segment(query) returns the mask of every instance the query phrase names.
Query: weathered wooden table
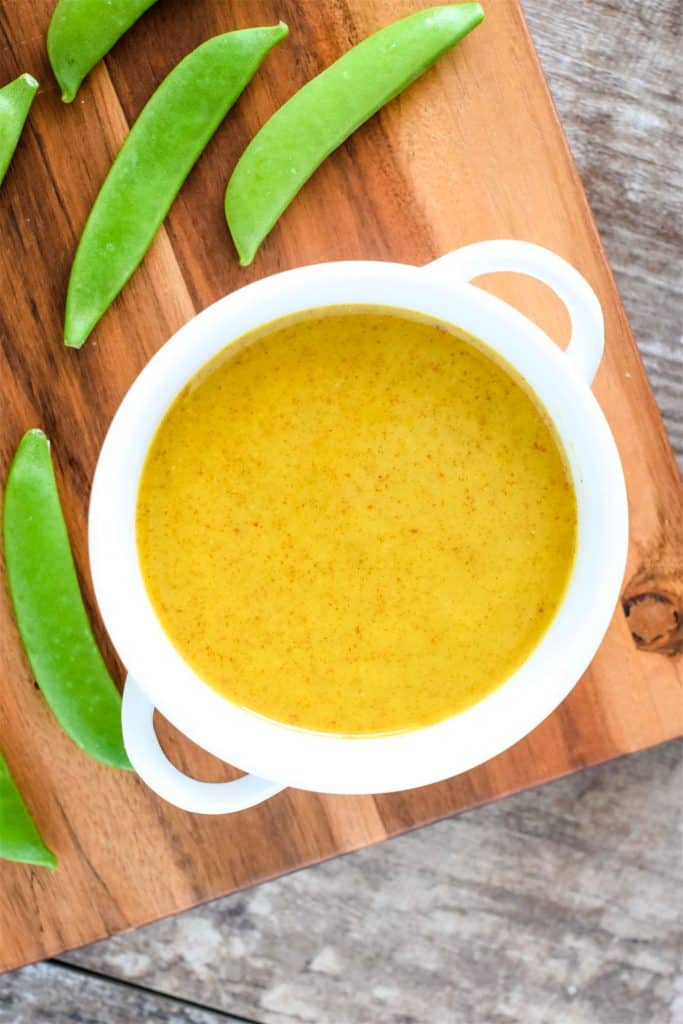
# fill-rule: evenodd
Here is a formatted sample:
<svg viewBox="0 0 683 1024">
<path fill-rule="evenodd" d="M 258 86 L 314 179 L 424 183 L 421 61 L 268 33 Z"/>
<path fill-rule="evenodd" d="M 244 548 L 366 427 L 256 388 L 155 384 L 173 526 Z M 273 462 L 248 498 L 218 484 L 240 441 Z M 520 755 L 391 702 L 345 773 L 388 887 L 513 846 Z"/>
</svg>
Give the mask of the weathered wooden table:
<svg viewBox="0 0 683 1024">
<path fill-rule="evenodd" d="M 683 951 L 680 844 L 683 792 L 683 744 L 677 743 L 649 751 L 290 877 L 67 956 L 0 977 L 0 1024 L 83 1021 L 111 1024 L 154 1021 L 212 1024 L 225 1020 L 280 1024 L 518 1024 L 679 1024 L 683 1019 L 683 980 L 677 977 Z M 675 0 L 598 0 L 582 5 L 525 0 L 526 12 L 570 142 L 585 182 L 674 446 L 683 458 L 683 346 L 681 342 L 681 148 L 676 132 L 676 51 L 681 9 Z"/>
</svg>

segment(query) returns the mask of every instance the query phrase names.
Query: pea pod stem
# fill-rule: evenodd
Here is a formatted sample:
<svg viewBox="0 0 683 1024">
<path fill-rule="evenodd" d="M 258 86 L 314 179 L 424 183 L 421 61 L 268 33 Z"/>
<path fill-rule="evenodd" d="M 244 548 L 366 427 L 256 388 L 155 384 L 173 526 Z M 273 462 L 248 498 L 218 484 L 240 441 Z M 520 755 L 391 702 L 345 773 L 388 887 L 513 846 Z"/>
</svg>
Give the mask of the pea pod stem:
<svg viewBox="0 0 683 1024">
<path fill-rule="evenodd" d="M 238 162 L 227 186 L 225 208 L 227 222 L 243 267 L 251 263 L 259 246 L 296 194 L 329 154 L 369 118 L 423 73 L 482 20 L 484 13 L 479 3 L 462 3 L 427 9 L 393 23 L 362 41 L 324 71 L 305 85 L 269 119 L 249 144 Z"/>
<path fill-rule="evenodd" d="M 11 774 L 2 753 L 0 753 L 0 858 L 44 867 L 54 870 L 57 866 L 57 859 L 42 839 Z"/>
<path fill-rule="evenodd" d="M 84 78 L 101 58 L 105 56 L 118 40 L 157 0 L 59 0 L 52 15 L 47 35 L 48 54 L 53 71 L 62 91 L 62 98 L 65 103 L 71 102 L 75 97 Z"/>
<path fill-rule="evenodd" d="M 33 76 L 27 73 L 20 76 L 0 89 L 0 185 L 2 183 L 20 138 L 31 106 L 40 85 Z"/>
<path fill-rule="evenodd" d="M 10 593 L 22 641 L 41 692 L 61 726 L 76 744 L 94 758 L 115 768 L 130 769 L 121 734 L 120 696 L 108 672 L 93 635 L 81 594 L 59 498 L 47 438 L 40 430 L 29 430 L 20 443 L 10 468 L 4 495 L 3 524 L 4 553 Z"/>
<path fill-rule="evenodd" d="M 202 151 L 271 48 L 287 35 L 287 25 L 282 25 L 254 28 L 220 35 L 205 42 L 178 64 L 160 85 L 136 121 L 111 168 L 92 209 L 75 256 L 68 288 L 65 321 L 65 344 L 79 348 L 139 264 L 179 190 Z"/>
</svg>

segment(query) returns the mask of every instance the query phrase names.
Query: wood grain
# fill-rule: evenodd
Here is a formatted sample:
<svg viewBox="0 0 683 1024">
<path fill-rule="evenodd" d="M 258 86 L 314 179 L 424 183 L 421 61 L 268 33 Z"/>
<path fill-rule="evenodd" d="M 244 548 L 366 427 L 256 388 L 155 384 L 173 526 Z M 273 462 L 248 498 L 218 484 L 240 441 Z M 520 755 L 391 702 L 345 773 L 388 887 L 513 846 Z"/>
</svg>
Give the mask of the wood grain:
<svg viewBox="0 0 683 1024">
<path fill-rule="evenodd" d="M 674 895 L 680 891 L 681 791 L 683 784 L 683 743 L 677 741 L 582 773 L 368 849 L 66 955 L 68 962 L 171 996 L 194 1000 L 211 1009 L 242 1015 L 261 1024 L 597 1024 L 679 1024 L 675 1012 L 683 946 L 683 915 Z M 58 975 L 51 980 L 56 992 L 62 991 Z"/>
<path fill-rule="evenodd" d="M 510 235 L 544 243 L 572 260 L 594 285 L 605 307 L 609 348 L 595 388 L 620 445 L 631 500 L 632 542 L 627 580 L 649 572 L 658 593 L 660 567 L 676 556 L 674 529 L 681 519 L 680 486 L 664 432 L 574 168 L 559 129 L 517 5 L 511 0 L 490 2 L 487 22 L 421 82 L 358 133 L 310 182 L 247 271 L 239 270 L 227 242 L 220 203 L 227 174 L 252 132 L 297 86 L 364 33 L 420 6 L 407 0 L 309 0 L 305 3 L 204 2 L 199 9 L 169 0 L 146 16 L 97 71 L 73 108 L 63 108 L 47 71 L 42 42 L 51 4 L 19 1 L 0 8 L 0 80 L 30 69 L 45 84 L 33 109 L 28 131 L 0 197 L 2 301 L 0 308 L 1 375 L 5 404 L 0 441 L 2 474 L 25 427 L 40 424 L 51 435 L 79 569 L 92 605 L 84 547 L 89 481 L 105 429 L 124 391 L 151 354 L 192 312 L 245 282 L 286 267 L 335 258 L 388 258 L 418 263 L 477 238 Z M 182 814 L 156 800 L 138 781 L 98 767 L 73 748 L 51 720 L 22 660 L 4 591 L 0 594 L 1 739 L 9 762 L 63 868 L 52 878 L 19 866 L 3 865 L 0 901 L 0 964 L 6 968 L 54 953 L 420 824 L 681 732 L 679 660 L 636 648 L 621 609 L 592 668 L 562 708 L 521 745 L 475 772 L 438 786 L 390 797 L 334 798 L 291 791 L 235 819 L 209 820 Z M 154 86 L 177 59 L 209 34 L 282 16 L 293 33 L 272 55 L 191 176 L 143 266 L 81 353 L 66 352 L 60 342 L 63 295 L 75 240 L 117 145 Z M 564 323 L 548 294 L 512 280 L 495 284 L 559 338 Z M 185 765 L 206 772 L 206 760 L 176 738 Z M 117 663 L 99 630 L 112 666 Z"/>
<path fill-rule="evenodd" d="M 545 71 L 624 300 L 628 316 L 674 448 L 683 467 L 683 340 L 680 329 L 683 304 L 681 191 L 683 183 L 680 125 L 681 77 L 678 71 L 683 8 L 679 0 L 631 0 L 616 4 L 611 0 L 595 0 L 583 10 L 570 3 L 554 3 L 551 18 L 545 5 L 536 0 L 525 0 L 523 5 Z"/>
<path fill-rule="evenodd" d="M 43 1024 L 51 1020 L 61 1024 L 86 1021 L 98 1024 L 106 1017 L 107 1024 L 130 1024 L 134 1022 L 162 1022 L 168 1024 L 251 1024 L 243 1018 L 219 1012 L 213 1012 L 182 999 L 172 999 L 146 991 L 141 987 L 113 982 L 96 974 L 48 962 L 28 967 L 22 972 L 6 976 L 3 985 L 3 997 L 0 1003 L 0 1024 Z"/>
</svg>

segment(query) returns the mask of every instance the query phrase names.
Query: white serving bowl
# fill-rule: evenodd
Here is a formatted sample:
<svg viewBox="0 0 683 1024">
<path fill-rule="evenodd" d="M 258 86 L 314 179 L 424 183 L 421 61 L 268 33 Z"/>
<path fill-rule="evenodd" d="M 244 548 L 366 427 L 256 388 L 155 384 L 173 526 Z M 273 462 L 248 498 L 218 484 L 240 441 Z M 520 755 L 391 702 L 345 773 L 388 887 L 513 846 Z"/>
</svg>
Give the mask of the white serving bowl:
<svg viewBox="0 0 683 1024">
<path fill-rule="evenodd" d="M 205 813 L 225 813 L 253 805 L 288 786 L 329 793 L 359 794 L 405 790 L 459 774 L 498 754 L 530 732 L 560 704 L 585 671 L 604 636 L 617 601 L 625 565 L 628 532 L 626 491 L 619 457 L 610 429 L 589 387 L 603 351 L 603 320 L 598 300 L 582 276 L 556 254 L 526 242 L 490 240 L 457 250 L 422 268 L 383 262 L 339 262 L 310 266 L 271 276 L 230 294 L 192 319 L 164 345 L 135 380 L 114 418 L 101 451 L 92 490 L 89 521 L 90 558 L 97 599 L 110 636 L 129 673 L 123 698 L 123 732 L 129 758 L 143 779 L 165 799 L 184 808 Z M 503 684 L 471 707 L 436 724 L 400 734 L 368 737 L 345 737 L 282 725 L 228 702 L 196 675 L 175 649 L 160 624 L 147 595 L 137 557 L 135 537 L 136 500 L 143 463 L 159 423 L 182 387 L 211 357 L 252 329 L 297 311 L 358 304 L 418 312 L 449 323 L 484 341 L 523 376 L 554 424 L 568 457 L 578 504 L 578 543 L 575 563 L 564 599 L 551 625 L 529 657 Z M 545 333 L 512 307 L 468 282 L 477 275 L 509 270 L 534 276 L 549 285 L 566 304 L 573 325 L 568 349 L 562 352 Z M 204 749 L 251 774 L 230 783 L 204 783 L 180 773 L 164 756 L 153 728 L 153 707 Z"/>
</svg>

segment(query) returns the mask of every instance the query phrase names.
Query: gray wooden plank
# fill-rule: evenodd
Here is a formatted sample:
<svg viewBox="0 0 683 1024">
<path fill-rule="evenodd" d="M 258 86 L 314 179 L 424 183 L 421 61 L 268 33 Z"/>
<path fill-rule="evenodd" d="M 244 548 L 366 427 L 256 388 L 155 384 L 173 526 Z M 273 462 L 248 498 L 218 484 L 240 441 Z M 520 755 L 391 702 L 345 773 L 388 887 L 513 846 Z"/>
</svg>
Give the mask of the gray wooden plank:
<svg viewBox="0 0 683 1024">
<path fill-rule="evenodd" d="M 279 880 L 66 956 L 66 960 L 268 1024 L 535 1024 L 664 1024 L 673 1012 L 683 944 L 680 898 L 681 799 L 683 780 L 683 743 L 673 743 L 588 771 L 361 852 Z"/>
<path fill-rule="evenodd" d="M 640 350 L 679 461 L 683 459 L 683 160 L 680 129 L 680 31 L 683 20 L 681 0 L 592 0 L 591 4 L 547 3 L 542 0 L 523 0 L 524 10 L 567 137 L 588 194 Z"/>
<path fill-rule="evenodd" d="M 0 986 L 0 1024 L 116 1024 L 227 1024 L 251 1024 L 242 1018 L 192 1005 L 187 1001 L 171 998 L 54 962 L 43 962 L 3 976 Z"/>
</svg>

